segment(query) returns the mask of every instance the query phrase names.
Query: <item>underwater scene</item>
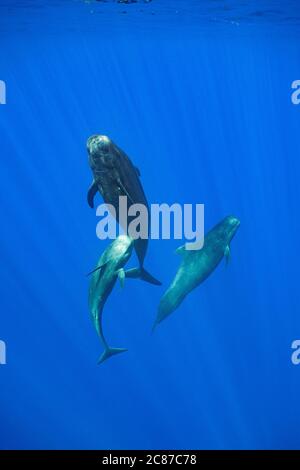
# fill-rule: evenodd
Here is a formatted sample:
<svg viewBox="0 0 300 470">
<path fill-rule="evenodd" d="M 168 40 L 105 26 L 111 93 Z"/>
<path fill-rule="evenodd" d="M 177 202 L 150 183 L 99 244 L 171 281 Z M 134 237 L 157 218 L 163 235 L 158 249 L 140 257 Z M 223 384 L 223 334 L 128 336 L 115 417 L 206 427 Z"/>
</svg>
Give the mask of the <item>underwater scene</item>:
<svg viewBox="0 0 300 470">
<path fill-rule="evenodd" d="M 300 2 L 296 0 L 98 0 L 0 0 L 0 130 L 1 134 L 0 329 L 0 449 L 175 449 L 299 449 L 300 337 L 299 241 L 300 161 Z"/>
</svg>

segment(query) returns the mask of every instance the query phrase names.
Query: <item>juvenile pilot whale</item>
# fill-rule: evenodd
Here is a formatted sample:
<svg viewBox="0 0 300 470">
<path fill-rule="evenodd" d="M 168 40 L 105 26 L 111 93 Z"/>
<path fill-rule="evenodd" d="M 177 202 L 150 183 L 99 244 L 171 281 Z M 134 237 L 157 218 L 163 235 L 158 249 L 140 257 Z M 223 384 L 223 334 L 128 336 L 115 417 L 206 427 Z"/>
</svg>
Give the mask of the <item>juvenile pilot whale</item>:
<svg viewBox="0 0 300 470">
<path fill-rule="evenodd" d="M 133 248 L 133 240 L 126 235 L 121 235 L 111 243 L 101 256 L 94 271 L 92 271 L 89 292 L 89 307 L 94 325 L 104 347 L 104 351 L 98 362 L 100 364 L 108 358 L 113 355 L 127 351 L 127 349 L 119 348 L 111 348 L 108 344 L 103 334 L 102 319 L 104 305 L 116 282 L 117 278 L 119 278 L 122 286 L 124 284 L 125 272 L 123 268 L 131 256 Z"/>
<path fill-rule="evenodd" d="M 185 245 L 178 248 L 176 252 L 182 255 L 182 261 L 175 277 L 170 286 L 161 299 L 156 320 L 153 328 L 168 316 L 176 309 L 177 309 L 187 295 L 207 278 L 216 268 L 224 256 L 228 262 L 230 254 L 230 243 L 240 225 L 240 221 L 235 217 L 231 216 L 227 216 L 205 236 L 203 248 L 199 250 L 186 250 Z"/>
<path fill-rule="evenodd" d="M 148 203 L 141 183 L 139 170 L 134 166 L 127 155 L 110 139 L 106 136 L 102 135 L 92 135 L 87 142 L 87 148 L 89 156 L 89 164 L 93 173 L 94 178 L 87 195 L 88 203 L 92 209 L 94 206 L 94 197 L 98 191 L 102 196 L 106 204 L 110 204 L 115 208 L 117 221 L 120 222 L 119 205 L 119 196 L 127 196 L 129 207 L 134 204 L 143 204 L 148 210 Z M 135 240 L 134 246 L 138 257 L 140 266 L 139 275 L 146 281 L 156 285 L 162 284 L 157 280 L 144 269 L 143 265 L 147 249 L 148 240 L 140 238 Z M 150 224 L 149 209 L 148 211 L 148 228 Z M 128 217 L 128 226 L 133 218 Z M 132 271 L 132 277 L 136 277 L 136 272 Z"/>
</svg>

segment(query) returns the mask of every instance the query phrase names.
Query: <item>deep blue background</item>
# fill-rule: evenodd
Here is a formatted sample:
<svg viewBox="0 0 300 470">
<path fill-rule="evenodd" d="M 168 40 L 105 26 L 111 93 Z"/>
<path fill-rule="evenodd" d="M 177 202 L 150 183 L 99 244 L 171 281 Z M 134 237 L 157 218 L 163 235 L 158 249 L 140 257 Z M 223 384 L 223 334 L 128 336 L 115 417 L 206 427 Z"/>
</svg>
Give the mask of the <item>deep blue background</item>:
<svg viewBox="0 0 300 470">
<path fill-rule="evenodd" d="M 299 245 L 300 149 L 299 136 L 300 108 L 291 104 L 291 82 L 300 78 L 300 50 L 297 2 L 286 2 L 282 12 L 278 11 L 279 1 L 248 2 L 248 15 L 237 2 L 214 3 L 214 12 L 199 18 L 192 9 L 204 11 L 209 2 L 154 2 L 150 5 L 129 5 L 71 2 L 36 2 L 36 9 L 20 2 L 1 3 L 0 38 L 0 78 L 7 83 L 7 106 L 0 106 L 1 150 L 0 298 L 1 302 L 0 338 L 7 343 L 7 366 L 0 366 L 0 448 L 14 448 L 299 448 L 299 410 L 300 368 L 291 364 L 291 343 L 300 336 Z M 209 279 L 188 297 L 177 312 L 150 334 L 160 297 L 175 274 L 180 258 L 173 253 L 179 241 L 151 241 L 145 266 L 165 284 L 160 288 L 129 280 L 123 290 L 117 285 L 106 305 L 104 327 L 111 346 L 128 348 L 130 352 L 113 358 L 99 367 L 96 363 L 102 349 L 89 318 L 87 303 L 88 280 L 84 274 L 92 268 L 106 245 L 95 237 L 96 215 L 86 204 L 86 192 L 91 180 L 86 151 L 86 138 L 93 133 L 106 133 L 124 149 L 139 168 L 149 202 L 205 203 L 206 231 L 227 214 L 238 215 L 242 224 L 232 244 L 232 260 L 227 269 L 223 263 Z M 264 5 L 266 13 L 257 15 Z"/>
</svg>

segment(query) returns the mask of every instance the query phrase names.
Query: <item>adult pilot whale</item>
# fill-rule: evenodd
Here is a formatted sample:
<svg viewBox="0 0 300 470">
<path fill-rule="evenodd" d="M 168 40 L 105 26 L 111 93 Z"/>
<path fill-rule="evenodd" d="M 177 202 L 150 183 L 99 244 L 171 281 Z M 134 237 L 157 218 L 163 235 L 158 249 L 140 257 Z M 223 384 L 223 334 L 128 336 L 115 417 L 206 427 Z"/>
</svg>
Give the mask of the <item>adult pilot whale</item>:
<svg viewBox="0 0 300 470">
<path fill-rule="evenodd" d="M 228 262 L 230 254 L 230 243 L 240 225 L 240 221 L 235 216 L 227 216 L 218 224 L 205 236 L 203 248 L 199 250 L 186 250 L 185 245 L 178 248 L 176 252 L 182 255 L 182 261 L 175 277 L 170 286 L 161 299 L 158 312 L 153 328 L 178 308 L 188 294 L 199 285 L 208 278 L 208 277 L 216 268 L 224 256 Z"/>
<path fill-rule="evenodd" d="M 104 351 L 98 362 L 99 364 L 114 355 L 127 351 L 127 349 L 121 348 L 113 348 L 109 346 L 104 336 L 102 323 L 103 309 L 107 299 L 112 291 L 118 277 L 123 285 L 126 274 L 123 268 L 129 259 L 133 249 L 133 241 L 129 236 L 121 235 L 111 243 L 101 256 L 96 267 L 91 273 L 91 280 L 89 290 L 89 307 L 93 323 L 102 343 L 104 347 Z"/>
<path fill-rule="evenodd" d="M 94 206 L 94 198 L 97 192 L 101 194 L 105 203 L 113 206 L 116 212 L 116 219 L 120 223 L 119 204 L 119 196 L 127 196 L 129 207 L 134 204 L 143 204 L 148 210 L 148 203 L 141 183 L 139 170 L 134 166 L 127 155 L 110 139 L 106 136 L 102 135 L 93 135 L 87 139 L 87 147 L 89 158 L 89 164 L 93 173 L 94 178 L 87 195 L 88 203 L 92 209 Z M 131 277 L 139 277 L 148 282 L 157 285 L 161 285 L 161 283 L 145 270 L 143 266 L 149 240 L 140 238 L 135 240 L 134 246 L 137 254 L 140 266 L 139 272 L 132 270 Z M 148 228 L 150 224 L 149 209 L 148 211 Z M 133 218 L 128 217 L 128 226 Z"/>
</svg>

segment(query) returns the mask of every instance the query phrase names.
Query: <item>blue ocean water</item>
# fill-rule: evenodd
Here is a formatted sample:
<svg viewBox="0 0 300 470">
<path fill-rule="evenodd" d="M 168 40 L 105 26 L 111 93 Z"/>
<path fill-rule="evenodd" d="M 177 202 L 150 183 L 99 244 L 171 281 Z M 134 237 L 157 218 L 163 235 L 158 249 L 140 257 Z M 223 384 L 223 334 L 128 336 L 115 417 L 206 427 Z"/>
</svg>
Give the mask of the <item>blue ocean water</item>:
<svg viewBox="0 0 300 470">
<path fill-rule="evenodd" d="M 116 2 L 46 1 L 0 1 L 0 79 L 7 83 L 7 104 L 0 106 L 1 152 L 0 298 L 1 302 L 0 338 L 7 344 L 7 365 L 0 365 L 0 449 L 181 449 L 298 449 L 300 366 L 291 364 L 292 342 L 300 338 L 299 247 L 298 203 L 300 196 L 299 129 L 300 107 L 291 103 L 292 82 L 300 78 L 300 6 L 297 0 L 234 1 L 159 0 L 148 3 L 120 4 Z M 88 278 L 84 275 L 92 268 L 108 243 L 96 239 L 97 216 L 87 205 L 86 193 L 91 180 L 85 141 L 93 133 L 108 134 L 140 168 L 141 178 L 149 202 L 204 203 L 206 231 L 230 213 L 238 216 L 242 223 L 233 241 L 229 266 L 222 263 L 209 279 L 192 293 L 175 313 L 150 334 L 160 298 L 174 276 L 181 258 L 173 253 L 179 244 L 176 240 L 150 241 L 145 267 L 163 282 L 162 288 L 129 279 L 123 290 L 117 284 L 105 307 L 104 329 L 112 347 L 128 347 L 129 351 L 96 366 L 102 349 L 90 319 L 87 304 Z"/>
</svg>

